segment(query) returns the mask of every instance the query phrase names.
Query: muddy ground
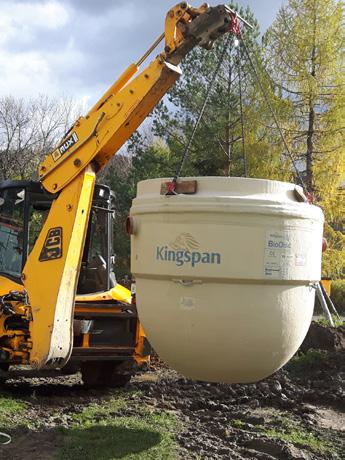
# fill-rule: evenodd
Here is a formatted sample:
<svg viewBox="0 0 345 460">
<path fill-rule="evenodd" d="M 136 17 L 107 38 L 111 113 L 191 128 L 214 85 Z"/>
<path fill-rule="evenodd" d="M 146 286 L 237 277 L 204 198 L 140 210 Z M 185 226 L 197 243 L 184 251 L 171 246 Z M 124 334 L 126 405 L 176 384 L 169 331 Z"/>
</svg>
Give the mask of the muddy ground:
<svg viewBox="0 0 345 460">
<path fill-rule="evenodd" d="M 130 417 L 144 408 L 157 413 L 164 411 L 178 419 L 172 435 L 178 446 L 176 458 L 187 459 L 277 459 L 312 460 L 345 459 L 345 401 L 344 397 L 345 365 L 344 350 L 338 347 L 333 350 L 319 352 L 311 350 L 298 356 L 287 366 L 271 377 L 257 384 L 241 385 L 210 384 L 188 380 L 176 373 L 155 357 L 149 370 L 136 375 L 124 390 L 128 404 L 113 415 L 117 417 Z M 105 402 L 116 395 L 118 390 L 85 390 L 78 375 L 53 379 L 24 379 L 6 382 L 1 392 L 27 402 L 32 423 L 28 429 L 10 430 L 14 441 L 9 446 L 0 448 L 0 458 L 8 460 L 56 459 L 60 440 L 59 427 L 72 427 L 75 414 L 94 402 Z M 172 458 L 167 452 L 167 457 L 161 456 L 156 458 Z M 98 458 L 96 452 L 93 458 Z"/>
</svg>

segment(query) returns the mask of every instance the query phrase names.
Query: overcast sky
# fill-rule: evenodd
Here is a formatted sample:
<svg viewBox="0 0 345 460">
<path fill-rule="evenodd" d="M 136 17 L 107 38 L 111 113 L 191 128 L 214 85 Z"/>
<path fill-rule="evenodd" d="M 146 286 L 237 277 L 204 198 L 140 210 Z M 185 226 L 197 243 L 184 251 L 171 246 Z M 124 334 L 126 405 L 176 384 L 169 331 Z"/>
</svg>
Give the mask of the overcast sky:
<svg viewBox="0 0 345 460">
<path fill-rule="evenodd" d="M 177 2 L 171 0 L 0 0 L 0 96 L 9 95 L 20 97 L 34 97 L 39 93 L 54 96 L 70 96 L 90 107 L 105 90 L 130 63 L 136 61 L 163 30 L 165 13 Z M 270 25 L 284 0 L 241 0 L 237 3 L 252 8 L 263 31 Z M 218 5 L 222 0 L 210 0 L 211 5 Z M 194 2 L 189 2 L 198 7 L 203 1 Z"/>
</svg>

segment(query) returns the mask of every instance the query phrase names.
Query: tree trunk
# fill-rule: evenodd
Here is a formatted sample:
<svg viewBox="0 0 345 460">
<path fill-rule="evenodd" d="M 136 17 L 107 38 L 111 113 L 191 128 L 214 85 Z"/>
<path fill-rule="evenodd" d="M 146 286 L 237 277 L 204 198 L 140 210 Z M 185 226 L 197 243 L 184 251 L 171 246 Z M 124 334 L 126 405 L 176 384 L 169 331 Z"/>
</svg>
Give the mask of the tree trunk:
<svg viewBox="0 0 345 460">
<path fill-rule="evenodd" d="M 306 164 L 306 185 L 309 192 L 314 192 L 313 162 L 314 152 L 314 145 L 315 123 L 314 95 L 310 87 L 309 104 L 308 122 L 307 141 Z M 314 9 L 313 26 L 313 45 L 311 53 L 311 68 L 310 75 L 314 78 L 316 74 L 316 13 Z"/>
<path fill-rule="evenodd" d="M 308 127 L 307 138 L 307 142 L 306 165 L 306 184 L 309 192 L 314 192 L 313 168 L 313 164 L 314 144 L 313 139 L 314 133 L 315 117 L 315 113 L 314 108 L 312 102 L 309 105 Z"/>
<path fill-rule="evenodd" d="M 227 87 L 228 95 L 228 105 L 226 132 L 226 150 L 228 158 L 228 161 L 227 174 L 230 178 L 231 174 L 232 158 L 232 149 L 231 128 L 230 129 L 231 121 L 231 94 L 232 74 L 232 70 L 231 55 L 229 52 L 229 58 L 228 65 L 229 63 L 228 78 L 228 83 Z"/>
</svg>

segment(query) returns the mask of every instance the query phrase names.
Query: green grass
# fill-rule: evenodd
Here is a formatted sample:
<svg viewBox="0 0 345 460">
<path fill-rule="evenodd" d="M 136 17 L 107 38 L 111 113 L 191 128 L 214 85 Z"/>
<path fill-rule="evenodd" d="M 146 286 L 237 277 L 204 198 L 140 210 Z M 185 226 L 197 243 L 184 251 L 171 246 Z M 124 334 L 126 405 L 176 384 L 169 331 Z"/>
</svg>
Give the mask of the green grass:
<svg viewBox="0 0 345 460">
<path fill-rule="evenodd" d="M 4 396 L 0 396 L 0 431 L 11 433 L 13 437 L 12 444 L 18 439 L 19 434 L 33 432 L 33 437 L 39 439 L 41 435 L 44 443 L 46 431 L 58 440 L 52 447 L 51 455 L 58 460 L 85 460 L 138 459 L 161 459 L 174 460 L 178 459 L 178 445 L 174 439 L 174 435 L 179 429 L 178 421 L 174 414 L 161 411 L 145 404 L 141 405 L 134 392 L 115 391 L 110 399 L 90 404 L 85 407 L 83 411 L 75 414 L 69 428 L 62 428 L 54 427 L 46 430 L 41 419 L 30 412 L 31 405 L 19 399 Z M 47 409 L 54 415 L 54 410 Z M 39 440 L 37 446 L 39 450 Z"/>
<path fill-rule="evenodd" d="M 279 417 L 280 424 L 279 428 L 273 427 L 258 426 L 258 429 L 262 431 L 267 437 L 278 439 L 289 442 L 301 447 L 306 447 L 315 452 L 325 454 L 333 452 L 335 451 L 331 443 L 312 432 L 308 430 L 308 431 L 294 421 L 286 417 Z"/>
<path fill-rule="evenodd" d="M 239 419 L 232 419 L 231 421 L 231 425 L 236 428 L 241 429 L 243 429 L 246 425 L 246 423 Z"/>
<path fill-rule="evenodd" d="M 334 314 L 331 314 L 332 317 L 335 328 L 336 327 L 344 326 L 345 323 L 343 319 L 342 318 L 338 318 L 338 316 Z M 317 318 L 316 323 L 317 323 L 324 327 L 329 327 L 329 323 L 327 319 L 328 318 L 323 317 L 318 319 Z"/>
<path fill-rule="evenodd" d="M 14 399 L 15 398 L 0 396 L 0 427 L 12 427 L 17 425 L 18 421 L 23 422 L 23 414 L 27 408 L 27 404 L 25 402 Z"/>
<path fill-rule="evenodd" d="M 320 363 L 326 362 L 329 358 L 329 354 L 327 351 L 310 349 L 306 353 L 302 353 L 295 355 L 287 365 L 287 367 L 290 371 L 299 373 L 300 372 L 310 371 L 316 369 L 320 368 Z"/>
<path fill-rule="evenodd" d="M 133 411 L 133 401 L 129 401 L 121 394 L 102 404 L 93 404 L 89 406 L 81 413 L 75 416 L 72 428 L 61 430 L 63 446 L 60 450 L 58 458 L 66 460 L 109 460 L 118 458 L 127 459 L 161 459 L 174 460 L 178 458 L 177 447 L 172 434 L 177 427 L 177 421 L 175 416 L 159 411 L 145 409 L 137 405 Z M 131 407 L 134 414 L 126 415 L 126 407 Z"/>
</svg>

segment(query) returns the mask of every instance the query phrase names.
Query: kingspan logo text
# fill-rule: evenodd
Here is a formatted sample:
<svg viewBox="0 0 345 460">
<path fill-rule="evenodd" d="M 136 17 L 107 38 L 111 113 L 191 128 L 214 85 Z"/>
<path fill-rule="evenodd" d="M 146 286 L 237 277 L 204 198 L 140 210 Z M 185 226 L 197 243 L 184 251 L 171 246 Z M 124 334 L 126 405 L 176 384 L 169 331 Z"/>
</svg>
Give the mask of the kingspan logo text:
<svg viewBox="0 0 345 460">
<path fill-rule="evenodd" d="M 221 254 L 213 252 L 204 252 L 184 250 L 173 250 L 166 246 L 162 246 L 156 248 L 156 260 L 161 261 L 170 262 L 174 262 L 177 266 L 181 266 L 185 264 L 189 264 L 193 267 L 199 264 L 221 264 Z"/>
</svg>

